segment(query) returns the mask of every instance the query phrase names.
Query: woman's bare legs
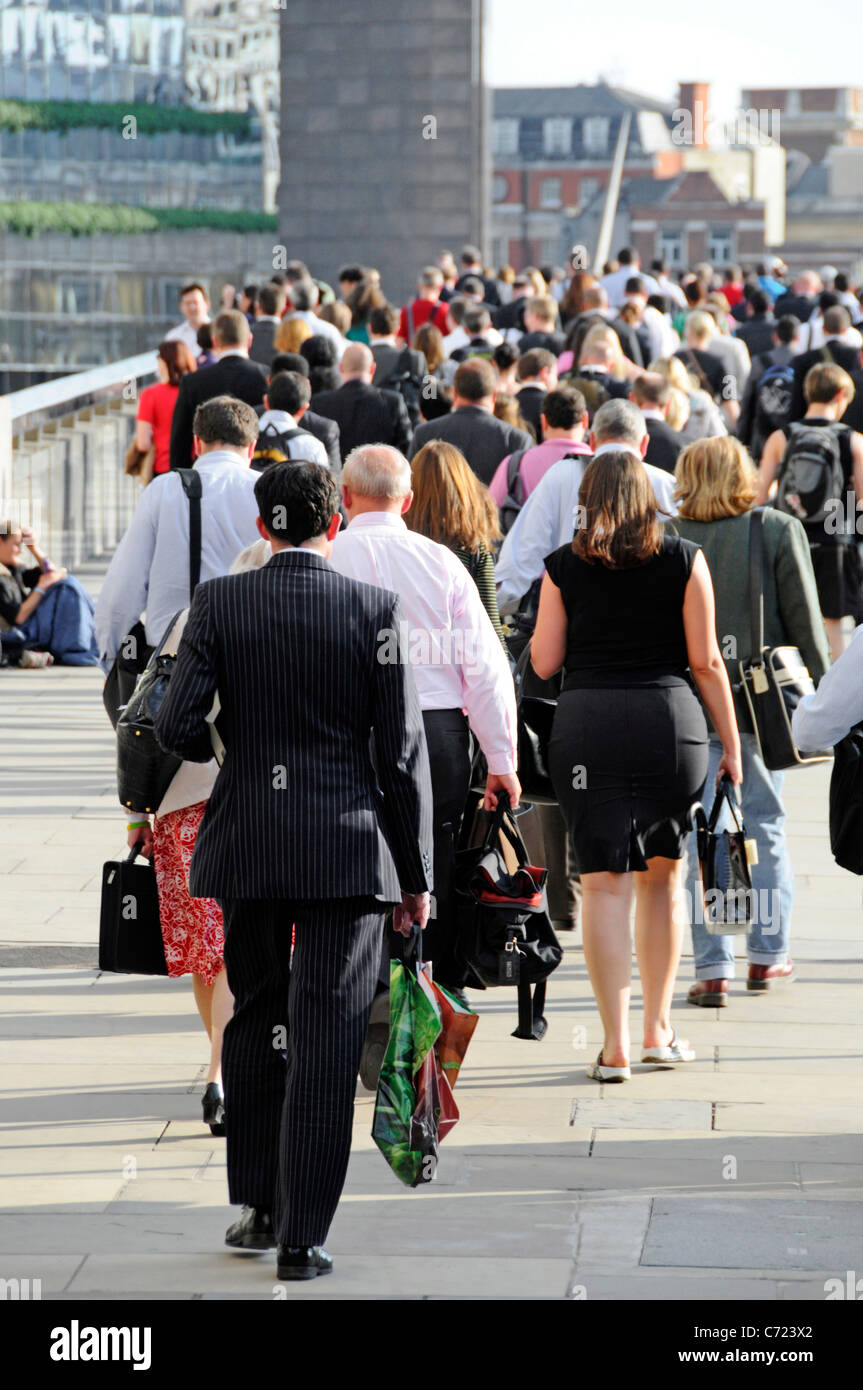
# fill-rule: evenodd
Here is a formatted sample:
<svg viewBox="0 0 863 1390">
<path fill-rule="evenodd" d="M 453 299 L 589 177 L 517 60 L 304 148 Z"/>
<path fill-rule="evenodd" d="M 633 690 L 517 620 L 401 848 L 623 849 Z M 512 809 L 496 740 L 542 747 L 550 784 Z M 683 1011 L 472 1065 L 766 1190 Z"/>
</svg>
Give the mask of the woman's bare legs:
<svg viewBox="0 0 863 1390">
<path fill-rule="evenodd" d="M 585 959 L 604 1030 L 602 1063 L 607 1066 L 628 1066 L 630 1061 L 629 1008 L 631 991 L 632 944 L 630 926 L 630 914 L 633 886 L 631 873 L 597 872 L 582 874 L 582 928 Z"/>
<path fill-rule="evenodd" d="M 649 860 L 647 871 L 636 874 L 636 909 L 635 930 L 636 952 L 643 993 L 644 1015 L 644 1048 L 668 1045 L 672 1035 L 670 1015 L 672 998 L 682 947 L 684 924 L 681 896 L 681 861 L 658 857 Z"/>
<path fill-rule="evenodd" d="M 207 984 L 203 977 L 193 973 L 193 986 L 195 1001 L 210 1040 L 210 1057 L 206 1080 L 207 1084 L 221 1081 L 221 1054 L 224 1029 L 233 1012 L 233 997 L 228 987 L 224 965 L 212 985 Z"/>
<path fill-rule="evenodd" d="M 825 619 L 824 624 L 831 651 L 831 658 L 834 663 L 843 652 L 845 647 L 845 642 L 842 619 Z"/>
</svg>

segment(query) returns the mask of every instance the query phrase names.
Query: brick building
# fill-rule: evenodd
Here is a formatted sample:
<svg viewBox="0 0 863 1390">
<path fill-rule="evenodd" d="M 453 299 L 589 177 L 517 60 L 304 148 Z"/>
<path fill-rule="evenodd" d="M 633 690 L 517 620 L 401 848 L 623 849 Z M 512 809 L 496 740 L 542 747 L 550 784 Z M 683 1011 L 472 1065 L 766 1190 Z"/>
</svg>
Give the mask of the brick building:
<svg viewBox="0 0 863 1390">
<path fill-rule="evenodd" d="M 823 160 L 832 145 L 863 145 L 863 88 L 776 88 L 743 90 L 742 103 L 745 109 L 770 113 L 774 136 L 786 150 L 801 152 L 816 164 Z"/>
</svg>

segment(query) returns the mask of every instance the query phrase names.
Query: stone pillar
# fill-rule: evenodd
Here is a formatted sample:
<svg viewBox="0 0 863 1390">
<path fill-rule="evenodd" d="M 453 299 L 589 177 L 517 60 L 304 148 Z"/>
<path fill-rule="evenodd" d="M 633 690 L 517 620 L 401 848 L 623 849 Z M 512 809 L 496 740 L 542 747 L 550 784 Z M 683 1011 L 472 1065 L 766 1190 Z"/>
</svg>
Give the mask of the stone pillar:
<svg viewBox="0 0 863 1390">
<path fill-rule="evenodd" d="M 482 72 L 484 0 L 368 0 L 362 5 L 345 5 L 343 0 L 290 0 L 281 13 L 281 166 L 279 238 L 288 258 L 303 258 L 317 275 L 333 283 L 341 264 L 351 260 L 379 268 L 389 298 L 401 302 L 410 294 L 418 269 L 447 248 L 457 252 L 462 242 L 477 242 L 486 254 L 489 171 L 489 106 Z"/>
</svg>

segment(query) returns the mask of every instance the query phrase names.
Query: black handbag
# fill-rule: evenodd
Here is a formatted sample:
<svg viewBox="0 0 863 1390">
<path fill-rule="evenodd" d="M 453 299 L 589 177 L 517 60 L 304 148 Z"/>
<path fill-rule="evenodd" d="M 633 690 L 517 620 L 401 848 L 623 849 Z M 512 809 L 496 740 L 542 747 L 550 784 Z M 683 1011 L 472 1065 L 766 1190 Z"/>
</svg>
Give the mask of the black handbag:
<svg viewBox="0 0 863 1390">
<path fill-rule="evenodd" d="M 509 986 L 517 988 L 519 1022 L 512 1036 L 539 1041 L 548 1030 L 544 1012 L 547 978 L 561 962 L 563 952 L 548 915 L 545 886 L 547 869 L 529 864 L 527 852 L 507 795 L 499 792 L 497 809 L 489 814 L 478 807 L 474 816 L 466 815 L 463 828 L 487 821 L 482 842 L 476 845 L 465 845 L 456 852 L 455 881 L 458 925 L 457 954 L 467 972 L 469 986 L 482 989 Z M 508 843 L 511 853 L 507 856 L 504 842 Z"/>
<path fill-rule="evenodd" d="M 173 618 L 120 716 L 117 726 L 117 768 L 118 796 L 123 806 L 136 813 L 149 814 L 156 812 L 183 759 L 163 750 L 155 735 L 155 719 L 167 693 L 176 660 L 176 649 L 169 652 L 164 649 L 179 617 L 179 612 Z"/>
<path fill-rule="evenodd" d="M 709 819 L 700 803 L 695 803 L 690 812 L 697 839 L 697 850 L 704 896 L 704 925 L 709 934 L 725 935 L 738 931 L 748 931 L 753 919 L 753 902 L 750 863 L 757 863 L 757 851 L 754 841 L 747 841 L 742 817 L 731 780 L 726 774 L 718 786 Z M 735 829 L 717 833 L 716 828 L 723 805 L 729 806 Z"/>
<path fill-rule="evenodd" d="M 863 722 L 854 726 L 850 731 L 834 748 L 835 759 L 829 790 L 829 817 L 831 850 L 838 865 L 852 873 L 859 875 L 863 874 Z"/>
<path fill-rule="evenodd" d="M 138 621 L 122 639 L 103 688 L 103 703 L 115 731 L 122 711 L 131 697 L 139 678 L 145 670 L 154 650 L 147 642 L 143 623 Z M 189 502 L 190 538 L 190 599 L 199 581 L 201 557 L 201 508 L 202 486 L 200 475 L 195 468 L 176 470 Z"/>
<path fill-rule="evenodd" d="M 550 681 L 540 681 L 530 668 L 530 646 L 529 641 L 520 654 L 514 673 L 517 713 L 518 762 L 517 772 L 524 799 L 534 804 L 559 804 L 549 773 L 548 751 L 559 690 L 560 680 L 557 676 Z M 547 693 L 525 693 L 536 689 Z"/>
<path fill-rule="evenodd" d="M 160 922 L 156 876 L 152 862 L 135 863 L 139 848 L 136 844 L 125 860 L 111 861 L 103 864 L 99 940 L 99 970 L 112 972 L 164 976 L 168 974 Z"/>
<path fill-rule="evenodd" d="M 793 738 L 791 721 L 795 709 L 803 697 L 814 692 L 815 687 L 798 647 L 788 646 L 768 648 L 764 646 L 763 543 L 763 508 L 756 508 L 751 513 L 749 544 L 750 628 L 752 647 L 749 659 L 739 661 L 740 687 L 746 703 L 762 759 L 769 770 L 780 770 L 827 761 L 832 755 L 832 749 L 804 754 L 799 751 Z"/>
</svg>

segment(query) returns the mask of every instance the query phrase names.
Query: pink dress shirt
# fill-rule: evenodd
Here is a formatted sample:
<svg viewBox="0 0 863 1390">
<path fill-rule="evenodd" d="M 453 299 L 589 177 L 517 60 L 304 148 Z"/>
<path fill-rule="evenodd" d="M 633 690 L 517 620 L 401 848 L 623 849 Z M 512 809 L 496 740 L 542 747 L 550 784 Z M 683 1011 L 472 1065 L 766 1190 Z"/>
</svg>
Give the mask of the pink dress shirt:
<svg viewBox="0 0 863 1390">
<path fill-rule="evenodd" d="M 387 511 L 359 514 L 335 540 L 329 564 L 346 576 L 390 590 L 399 596 L 407 624 L 406 646 L 423 710 L 462 708 L 486 758 L 490 773 L 505 775 L 516 771 L 517 749 L 515 694 L 509 663 L 465 565 L 448 548 L 409 530 L 401 517 Z M 381 660 L 387 635 L 381 634 Z"/>
<path fill-rule="evenodd" d="M 590 454 L 591 450 L 586 443 L 555 438 L 541 443 L 525 452 L 518 472 L 522 481 L 523 499 L 527 498 L 548 470 L 567 454 Z M 499 465 L 489 485 L 489 492 L 499 507 L 507 497 L 507 474 L 510 456 L 508 455 Z"/>
</svg>

